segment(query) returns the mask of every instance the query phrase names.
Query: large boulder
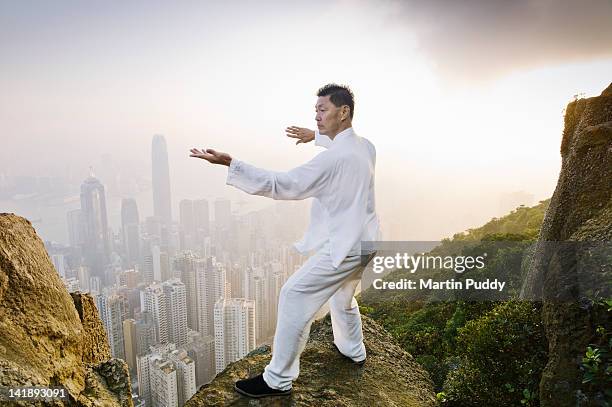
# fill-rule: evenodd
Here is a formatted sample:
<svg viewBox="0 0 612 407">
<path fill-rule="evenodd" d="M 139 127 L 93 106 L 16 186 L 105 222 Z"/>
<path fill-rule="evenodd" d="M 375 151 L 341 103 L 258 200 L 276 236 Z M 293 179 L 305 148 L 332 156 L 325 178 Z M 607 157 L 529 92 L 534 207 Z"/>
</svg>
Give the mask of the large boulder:
<svg viewBox="0 0 612 407">
<path fill-rule="evenodd" d="M 49 386 L 64 386 L 69 396 L 62 403 L 78 406 L 132 406 L 130 383 L 127 366 L 123 360 L 111 359 L 106 335 L 93 300 L 89 294 L 69 294 L 49 258 L 43 243 L 28 220 L 13 214 L 0 213 L 0 387 Z M 27 405 L 38 404 L 43 405 L 62 404 L 58 398 L 48 403 L 22 400 L 18 404 Z"/>
</svg>

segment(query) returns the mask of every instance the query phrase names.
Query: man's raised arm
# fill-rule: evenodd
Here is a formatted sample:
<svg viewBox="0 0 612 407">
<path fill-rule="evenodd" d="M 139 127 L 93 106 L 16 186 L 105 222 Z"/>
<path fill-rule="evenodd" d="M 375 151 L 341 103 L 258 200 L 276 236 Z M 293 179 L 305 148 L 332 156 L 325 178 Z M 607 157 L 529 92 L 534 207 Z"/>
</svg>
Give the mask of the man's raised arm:
<svg viewBox="0 0 612 407">
<path fill-rule="evenodd" d="M 250 194 L 265 196 L 277 200 L 299 200 L 319 196 L 327 186 L 334 164 L 327 150 L 320 153 L 307 163 L 286 172 L 271 171 L 254 166 L 233 158 L 227 153 L 219 152 L 212 149 L 200 150 L 193 148 L 190 156 L 207 160 L 211 163 L 228 166 L 228 175 L 225 184 L 234 186 Z"/>
<path fill-rule="evenodd" d="M 265 196 L 277 200 L 299 200 L 321 195 L 328 183 L 333 165 L 325 151 L 308 162 L 286 172 L 271 171 L 256 167 L 239 160 L 233 159 L 229 168 L 226 184 L 234 186 L 250 194 Z"/>
</svg>

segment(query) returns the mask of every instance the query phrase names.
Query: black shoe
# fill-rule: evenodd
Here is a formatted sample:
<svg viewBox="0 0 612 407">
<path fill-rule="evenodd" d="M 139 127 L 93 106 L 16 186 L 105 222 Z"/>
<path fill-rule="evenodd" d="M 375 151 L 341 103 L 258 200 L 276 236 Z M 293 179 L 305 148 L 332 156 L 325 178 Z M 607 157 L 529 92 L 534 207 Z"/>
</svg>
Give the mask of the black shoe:
<svg viewBox="0 0 612 407">
<path fill-rule="evenodd" d="M 340 354 L 344 357 L 349 360 L 354 364 L 358 366 L 362 366 L 365 364 L 366 360 L 366 359 L 361 360 L 363 361 L 356 361 L 351 358 L 347 356 L 342 353 L 334 342 L 332 342 L 332 343 L 334 347 L 337 351 Z"/>
<path fill-rule="evenodd" d="M 262 374 L 248 379 L 240 380 L 235 383 L 234 388 L 237 392 L 243 395 L 255 398 L 258 398 L 270 396 L 285 396 L 291 394 L 292 389 L 284 390 L 275 389 L 268 386 L 264 380 Z"/>
</svg>

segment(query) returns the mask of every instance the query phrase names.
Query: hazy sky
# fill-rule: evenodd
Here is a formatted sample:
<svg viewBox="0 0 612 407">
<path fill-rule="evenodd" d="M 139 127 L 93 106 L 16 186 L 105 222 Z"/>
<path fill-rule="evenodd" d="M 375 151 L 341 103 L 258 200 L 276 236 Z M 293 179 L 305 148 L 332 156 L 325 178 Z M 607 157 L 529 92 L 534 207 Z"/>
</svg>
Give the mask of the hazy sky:
<svg viewBox="0 0 612 407">
<path fill-rule="evenodd" d="M 292 124 L 314 128 L 315 90 L 329 81 L 350 84 L 356 96 L 354 130 L 377 146 L 377 204 L 387 239 L 437 239 L 499 216 L 500 194 L 519 190 L 534 194 L 536 202 L 551 196 L 558 176 L 563 110 L 574 94 L 598 95 L 612 80 L 612 1 L 506 1 L 502 0 L 412 1 L 205 2 L 143 1 L 118 2 L 8 1 L 0 2 L 0 174 L 62 174 L 68 165 L 87 176 L 87 168 L 99 162 L 102 154 L 110 154 L 123 176 L 150 175 L 150 147 L 153 134 L 164 134 L 168 142 L 175 217 L 180 199 L 225 196 L 236 199 L 248 196 L 225 185 L 226 168 L 207 166 L 205 162 L 188 157 L 190 147 L 213 147 L 256 165 L 279 170 L 297 166 L 320 151 L 314 145 L 296 145 L 284 136 L 284 127 Z M 264 198 L 254 198 L 258 205 L 268 203 Z"/>
</svg>

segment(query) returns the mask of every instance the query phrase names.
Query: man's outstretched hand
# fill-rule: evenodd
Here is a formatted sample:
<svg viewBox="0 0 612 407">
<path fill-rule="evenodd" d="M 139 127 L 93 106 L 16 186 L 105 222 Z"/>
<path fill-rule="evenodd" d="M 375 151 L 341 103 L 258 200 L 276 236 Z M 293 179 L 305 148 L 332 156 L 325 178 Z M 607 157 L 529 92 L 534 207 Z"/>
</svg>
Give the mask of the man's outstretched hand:
<svg viewBox="0 0 612 407">
<path fill-rule="evenodd" d="M 200 158 L 208 161 L 213 164 L 217 164 L 229 166 L 232 160 L 232 158 L 229 154 L 221 152 L 216 151 L 212 149 L 205 149 L 207 150 L 202 149 L 201 151 L 195 148 L 192 148 L 190 157 Z"/>
<path fill-rule="evenodd" d="M 307 128 L 303 128 L 295 126 L 291 126 L 286 128 L 286 135 L 289 137 L 298 139 L 295 145 L 302 143 L 307 143 L 315 139 L 315 132 Z"/>
</svg>

